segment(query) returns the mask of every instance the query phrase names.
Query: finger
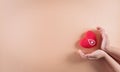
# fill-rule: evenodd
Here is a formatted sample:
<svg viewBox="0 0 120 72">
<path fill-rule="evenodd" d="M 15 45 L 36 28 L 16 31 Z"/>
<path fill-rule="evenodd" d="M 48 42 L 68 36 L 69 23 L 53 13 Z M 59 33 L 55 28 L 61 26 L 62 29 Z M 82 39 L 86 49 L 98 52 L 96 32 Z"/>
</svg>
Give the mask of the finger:
<svg viewBox="0 0 120 72">
<path fill-rule="evenodd" d="M 87 54 L 86 56 L 88 60 L 97 60 L 97 57 L 92 54 Z"/>
<path fill-rule="evenodd" d="M 100 31 L 101 27 L 96 27 L 98 31 L 99 29 Z"/>
<path fill-rule="evenodd" d="M 92 54 L 86 54 L 85 56 L 88 58 L 97 58 Z"/>
<path fill-rule="evenodd" d="M 97 30 L 101 30 L 99 31 L 105 30 L 101 27 L 97 27 Z"/>
<path fill-rule="evenodd" d="M 78 53 L 81 55 L 79 56 L 84 56 L 85 54 L 80 50 L 78 50 Z"/>
<path fill-rule="evenodd" d="M 103 33 L 105 34 L 102 34 L 102 38 L 103 38 L 101 46 L 102 49 L 107 48 L 105 47 L 109 46 L 109 45 L 108 41 L 109 43 L 108 39 L 107 34 Z"/>
<path fill-rule="evenodd" d="M 101 33 L 101 34 L 103 38 L 106 38 L 107 36 L 108 35 L 104 32 Z"/>
<path fill-rule="evenodd" d="M 106 32 L 105 31 L 102 27 L 101 27 L 97 27 L 97 29 L 101 34 Z"/>
<path fill-rule="evenodd" d="M 82 58 L 86 58 L 85 54 L 80 50 L 78 50 L 78 52 L 81 57 Z"/>
<path fill-rule="evenodd" d="M 97 60 L 97 58 L 86 58 L 89 60 Z"/>
</svg>

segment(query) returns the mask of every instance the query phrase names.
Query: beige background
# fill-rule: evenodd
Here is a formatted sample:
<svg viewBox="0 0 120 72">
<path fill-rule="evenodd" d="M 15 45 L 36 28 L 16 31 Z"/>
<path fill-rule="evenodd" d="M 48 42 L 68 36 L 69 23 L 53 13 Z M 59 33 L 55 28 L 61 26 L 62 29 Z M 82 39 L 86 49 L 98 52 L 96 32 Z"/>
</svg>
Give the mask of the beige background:
<svg viewBox="0 0 120 72">
<path fill-rule="evenodd" d="M 88 29 L 90 29 L 94 28 L 98 26 L 104 27 L 108 34 L 112 45 L 118 47 L 120 43 L 119 32 L 120 34 L 120 20 L 119 22 L 120 16 L 120 1 L 118 0 L 0 0 L 0 72 L 110 72 L 108 71 L 102 71 L 107 68 L 101 63 L 105 63 L 102 61 L 93 62 L 89 61 L 84 61 L 73 55 L 73 54 L 75 50 L 75 44 L 82 32 Z"/>
</svg>

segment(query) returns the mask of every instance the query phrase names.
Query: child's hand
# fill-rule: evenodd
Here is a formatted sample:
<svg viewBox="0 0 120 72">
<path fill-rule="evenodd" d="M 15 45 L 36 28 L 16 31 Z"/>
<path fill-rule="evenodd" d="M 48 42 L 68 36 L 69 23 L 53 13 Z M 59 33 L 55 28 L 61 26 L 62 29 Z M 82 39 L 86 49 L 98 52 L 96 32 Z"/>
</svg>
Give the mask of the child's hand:
<svg viewBox="0 0 120 72">
<path fill-rule="evenodd" d="M 85 54 L 80 50 L 78 50 L 78 52 L 81 57 L 85 59 L 91 60 L 95 60 L 105 57 L 106 53 L 102 50 L 97 50 L 89 54 Z"/>
<path fill-rule="evenodd" d="M 97 27 L 97 30 L 101 33 L 102 37 L 102 41 L 101 48 L 102 50 L 106 50 L 109 46 L 109 42 L 107 34 L 106 34 L 104 29 L 100 27 Z"/>
</svg>

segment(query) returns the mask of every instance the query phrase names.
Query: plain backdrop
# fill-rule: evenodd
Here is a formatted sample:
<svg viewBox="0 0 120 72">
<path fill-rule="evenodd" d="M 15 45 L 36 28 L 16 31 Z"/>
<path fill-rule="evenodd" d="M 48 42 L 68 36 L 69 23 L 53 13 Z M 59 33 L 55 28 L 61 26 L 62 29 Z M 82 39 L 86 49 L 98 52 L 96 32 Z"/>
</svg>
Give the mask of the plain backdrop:
<svg viewBox="0 0 120 72">
<path fill-rule="evenodd" d="M 111 45 L 119 48 L 120 42 L 120 10 L 120 1 L 118 0 L 0 0 L 0 72 L 110 72 L 111 70 L 110 71 L 106 70 L 108 67 L 105 61 L 101 60 L 95 61 L 85 61 L 74 55 L 73 54 L 75 50 L 75 44 L 76 42 L 79 38 L 82 32 L 83 32 L 89 29 L 95 29 L 96 26 L 100 26 L 104 28 L 108 34 L 110 39 Z"/>
</svg>

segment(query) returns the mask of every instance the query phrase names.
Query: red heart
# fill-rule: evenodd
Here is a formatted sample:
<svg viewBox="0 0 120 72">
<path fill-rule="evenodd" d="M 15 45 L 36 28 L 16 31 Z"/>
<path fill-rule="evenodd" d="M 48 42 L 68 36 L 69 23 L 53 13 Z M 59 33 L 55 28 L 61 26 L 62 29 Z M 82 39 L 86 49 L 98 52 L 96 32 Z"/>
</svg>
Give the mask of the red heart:
<svg viewBox="0 0 120 72">
<path fill-rule="evenodd" d="M 86 35 L 79 41 L 81 42 L 79 42 L 82 47 L 87 48 L 91 48 L 95 46 L 97 44 L 96 35 L 93 31 L 88 31 L 84 34 Z"/>
</svg>

